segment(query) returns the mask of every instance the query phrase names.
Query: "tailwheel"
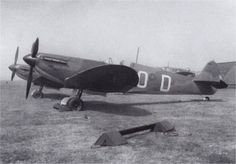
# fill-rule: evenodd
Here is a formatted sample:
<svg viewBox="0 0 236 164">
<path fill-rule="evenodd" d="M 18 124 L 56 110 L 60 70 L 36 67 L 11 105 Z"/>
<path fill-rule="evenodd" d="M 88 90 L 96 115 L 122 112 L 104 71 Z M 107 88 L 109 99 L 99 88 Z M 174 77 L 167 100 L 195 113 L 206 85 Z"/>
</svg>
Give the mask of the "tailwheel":
<svg viewBox="0 0 236 164">
<path fill-rule="evenodd" d="M 84 103 L 80 98 L 76 97 L 71 97 L 68 101 L 67 106 L 72 109 L 74 110 L 83 111 Z"/>
<path fill-rule="evenodd" d="M 32 97 L 35 98 L 43 98 L 43 93 L 39 90 L 34 90 L 31 94 Z"/>
<path fill-rule="evenodd" d="M 210 101 L 210 97 L 207 96 L 203 98 L 203 101 Z"/>
</svg>

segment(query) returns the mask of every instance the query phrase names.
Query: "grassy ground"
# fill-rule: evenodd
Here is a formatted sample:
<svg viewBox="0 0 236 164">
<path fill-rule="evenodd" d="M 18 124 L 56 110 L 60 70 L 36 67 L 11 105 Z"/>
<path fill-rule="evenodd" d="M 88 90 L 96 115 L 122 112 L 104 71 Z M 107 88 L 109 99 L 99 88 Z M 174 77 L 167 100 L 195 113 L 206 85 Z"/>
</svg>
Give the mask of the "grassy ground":
<svg viewBox="0 0 236 164">
<path fill-rule="evenodd" d="M 106 97 L 84 95 L 82 99 L 86 102 L 85 111 L 59 112 L 51 107 L 57 102 L 59 102 L 63 95 L 49 93 L 60 93 L 57 91 L 44 89 L 44 92 L 48 93 L 44 99 L 37 99 L 29 98 L 26 102 L 25 97 L 25 83 L 19 82 L 8 83 L 1 81 L 1 115 L 0 119 L 1 127 L 0 139 L 1 154 L 0 158 L 3 163 L 13 162 L 28 163 L 118 163 L 218 163 L 235 163 L 236 119 L 235 106 L 236 106 L 234 89 L 219 90 L 216 95 L 210 97 L 218 100 L 209 102 L 189 101 L 187 100 L 199 98 L 201 96 L 177 96 L 145 95 L 110 95 Z M 156 122 L 162 120 L 167 120 L 174 124 L 179 136 L 167 136 L 161 133 L 145 133 L 138 135 L 133 135 L 128 137 L 128 144 L 116 147 L 112 147 L 90 148 L 103 132 L 122 129 Z M 63 93 L 71 93 L 64 90 Z M 181 100 L 184 102 L 177 102 Z"/>
</svg>

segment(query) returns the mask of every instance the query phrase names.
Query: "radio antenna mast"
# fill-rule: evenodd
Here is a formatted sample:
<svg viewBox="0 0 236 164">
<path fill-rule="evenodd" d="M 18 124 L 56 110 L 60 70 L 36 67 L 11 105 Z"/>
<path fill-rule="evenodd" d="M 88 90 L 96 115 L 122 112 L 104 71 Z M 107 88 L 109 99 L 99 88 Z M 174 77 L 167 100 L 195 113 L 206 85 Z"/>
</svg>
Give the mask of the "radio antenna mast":
<svg viewBox="0 0 236 164">
<path fill-rule="evenodd" d="M 138 47 L 136 57 L 136 65 L 138 63 L 139 51 L 140 47 Z"/>
</svg>

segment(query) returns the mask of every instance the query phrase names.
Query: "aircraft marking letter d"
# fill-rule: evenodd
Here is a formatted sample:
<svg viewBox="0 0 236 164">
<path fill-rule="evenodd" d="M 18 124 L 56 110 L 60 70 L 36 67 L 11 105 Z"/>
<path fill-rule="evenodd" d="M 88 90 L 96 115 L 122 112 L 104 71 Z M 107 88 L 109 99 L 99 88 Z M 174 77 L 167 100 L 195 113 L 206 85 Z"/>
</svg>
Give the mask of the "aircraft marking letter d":
<svg viewBox="0 0 236 164">
<path fill-rule="evenodd" d="M 144 71 L 140 71 L 138 72 L 139 80 L 137 87 L 142 88 L 146 88 L 147 84 L 148 77 L 148 73 Z"/>
<path fill-rule="evenodd" d="M 171 77 L 167 75 L 162 74 L 161 84 L 160 89 L 160 91 L 167 92 L 169 91 L 171 84 Z"/>
</svg>

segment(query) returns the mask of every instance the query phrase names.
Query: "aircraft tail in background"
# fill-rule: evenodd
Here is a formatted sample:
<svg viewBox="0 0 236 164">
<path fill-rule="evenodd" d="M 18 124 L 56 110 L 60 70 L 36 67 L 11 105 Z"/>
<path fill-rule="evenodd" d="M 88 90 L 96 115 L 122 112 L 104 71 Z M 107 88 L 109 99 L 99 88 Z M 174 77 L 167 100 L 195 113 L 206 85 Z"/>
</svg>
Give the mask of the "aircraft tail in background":
<svg viewBox="0 0 236 164">
<path fill-rule="evenodd" d="M 210 61 L 204 68 L 199 75 L 198 75 L 192 80 L 196 83 L 200 85 L 210 85 L 218 89 L 227 88 L 228 85 L 223 81 L 221 76 L 220 71 L 216 62 L 214 61 Z"/>
</svg>

